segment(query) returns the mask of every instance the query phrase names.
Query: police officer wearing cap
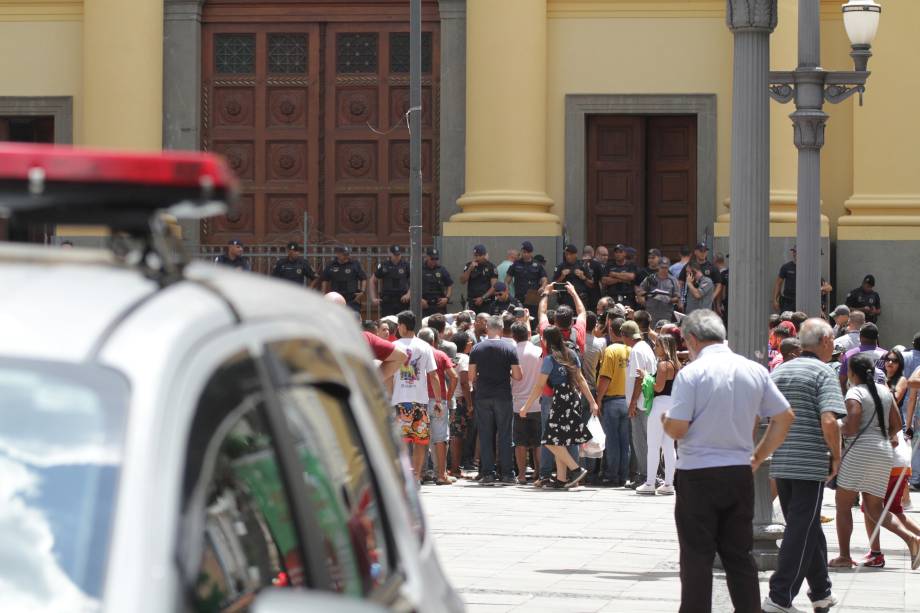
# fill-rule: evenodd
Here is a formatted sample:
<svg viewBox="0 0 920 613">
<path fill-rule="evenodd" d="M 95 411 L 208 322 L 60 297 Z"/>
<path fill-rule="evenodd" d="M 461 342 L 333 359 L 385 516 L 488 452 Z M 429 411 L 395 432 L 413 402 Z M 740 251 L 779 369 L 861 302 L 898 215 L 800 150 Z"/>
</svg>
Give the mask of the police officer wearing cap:
<svg viewBox="0 0 920 613">
<path fill-rule="evenodd" d="M 381 317 L 395 315 L 404 310 L 409 302 L 410 276 L 409 262 L 402 259 L 403 249 L 398 245 L 392 245 L 389 249 L 390 256 L 388 260 L 379 264 L 374 274 L 377 285 L 377 297 L 373 302 L 380 305 Z"/>
<path fill-rule="evenodd" d="M 496 282 L 493 287 L 495 293 L 493 299 L 488 306 L 488 312 L 492 315 L 500 315 L 515 308 L 521 307 L 521 303 L 516 299 L 510 295 L 509 289 L 505 283 L 501 282 Z"/>
<path fill-rule="evenodd" d="M 564 249 L 563 261 L 556 266 L 553 277 L 553 282 L 564 283 L 568 282 L 572 284 L 583 303 L 587 301 L 588 294 L 594 283 L 591 268 L 586 262 L 578 257 L 578 248 L 572 244 L 568 244 Z M 560 305 L 566 305 L 575 308 L 574 299 L 566 292 L 557 292 L 557 298 Z"/>
<path fill-rule="evenodd" d="M 299 246 L 295 241 L 287 244 L 288 253 L 286 258 L 279 259 L 276 263 L 271 273 L 271 276 L 311 287 L 316 279 L 316 275 L 310 265 L 302 256 L 302 252 Z"/>
<path fill-rule="evenodd" d="M 323 294 L 332 291 L 337 292 L 343 296 L 349 306 L 360 313 L 360 306 L 359 299 L 365 295 L 367 276 L 359 262 L 351 260 L 348 247 L 342 246 L 335 246 L 335 259 L 324 268 L 321 277 Z"/>
<path fill-rule="evenodd" d="M 488 311 L 488 304 L 495 292 L 493 288 L 498 276 L 495 265 L 488 258 L 487 251 L 484 245 L 479 244 L 473 247 L 473 259 L 466 263 L 460 278 L 461 283 L 467 283 L 467 296 L 469 308 L 479 311 Z"/>
<path fill-rule="evenodd" d="M 540 300 L 540 293 L 548 282 L 548 276 L 543 264 L 536 260 L 533 253 L 534 247 L 530 241 L 523 241 L 521 248 L 521 257 L 510 266 L 505 284 L 512 288 L 514 297 L 524 305 L 533 314 L 537 313 L 537 306 Z"/>
<path fill-rule="evenodd" d="M 636 266 L 627 260 L 626 245 L 616 244 L 613 251 L 613 260 L 608 262 L 606 272 L 604 285 L 607 289 L 607 295 L 613 298 L 616 304 L 621 304 L 626 307 L 637 308 L 635 293 L 635 280 L 638 272 Z"/>
<path fill-rule="evenodd" d="M 422 300 L 423 316 L 428 316 L 435 313 L 445 314 L 447 305 L 451 297 L 453 281 L 447 269 L 440 265 L 440 258 L 439 251 L 435 248 L 427 248 L 422 275 Z"/>
<path fill-rule="evenodd" d="M 880 314 L 881 308 L 880 295 L 874 291 L 875 281 L 874 275 L 869 274 L 864 277 L 862 285 L 849 293 L 845 302 L 846 306 L 852 309 L 861 309 L 865 314 L 866 320 L 871 323 L 876 323 Z"/>
<path fill-rule="evenodd" d="M 707 257 L 709 249 L 705 242 L 700 242 L 694 248 L 691 260 L 682 270 L 678 276 L 678 280 L 685 285 L 687 281 L 687 275 L 690 269 L 690 265 L 695 261 L 704 276 L 709 277 L 712 281 L 715 288 L 713 295 L 713 304 L 718 312 L 718 305 L 721 304 L 721 297 L 723 289 L 721 276 L 718 270 Z"/>
<path fill-rule="evenodd" d="M 243 243 L 237 239 L 231 239 L 228 244 L 227 253 L 216 257 L 215 263 L 224 265 L 246 271 L 250 271 L 251 267 L 248 261 L 242 256 L 243 250 Z"/>
</svg>

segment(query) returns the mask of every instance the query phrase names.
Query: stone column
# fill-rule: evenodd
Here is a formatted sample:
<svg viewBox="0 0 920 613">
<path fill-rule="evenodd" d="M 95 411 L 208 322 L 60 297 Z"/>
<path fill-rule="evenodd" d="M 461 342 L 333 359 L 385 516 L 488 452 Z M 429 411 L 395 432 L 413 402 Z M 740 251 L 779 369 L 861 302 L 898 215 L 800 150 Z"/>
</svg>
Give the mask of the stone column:
<svg viewBox="0 0 920 613">
<path fill-rule="evenodd" d="M 767 351 L 767 326 L 770 298 L 764 284 L 753 282 L 767 275 L 769 219 L 770 167 L 769 92 L 768 88 L 769 56 L 769 37 L 777 22 L 777 0 L 727 0 L 727 21 L 734 37 L 734 58 L 732 112 L 732 152 L 730 249 L 732 278 L 737 280 L 730 284 L 731 317 L 729 323 L 729 341 L 734 351 L 761 362 L 765 362 Z"/>
<path fill-rule="evenodd" d="M 454 215 L 444 226 L 444 235 L 456 236 L 483 234 L 481 225 L 503 224 L 503 233 L 514 235 L 520 232 L 536 236 L 553 236 L 560 232 L 560 219 L 549 211 L 554 203 L 545 192 L 546 147 L 546 0 L 467 0 L 466 141 L 466 193 L 457 201 L 462 212 Z"/>
<path fill-rule="evenodd" d="M 456 201 L 465 192 L 466 74 L 466 51 L 467 47 L 466 32 L 466 0 L 439 0 L 441 34 L 440 39 L 441 66 L 440 91 L 440 219 L 448 219 L 460 211 Z"/>
<path fill-rule="evenodd" d="M 86 145 L 153 150 L 162 149 L 163 81 L 163 0 L 85 0 L 83 24 L 83 97 L 83 140 Z"/>
<path fill-rule="evenodd" d="M 820 153 L 824 143 L 824 136 L 827 114 L 823 111 L 824 95 L 824 76 L 820 61 L 820 12 L 819 0 L 800 0 L 798 20 L 798 66 L 796 70 L 795 111 L 791 116 L 794 128 L 794 142 L 798 150 L 798 164 L 797 243 L 798 252 L 796 278 L 796 307 L 810 316 L 820 316 L 821 239 L 820 184 Z"/>
<path fill-rule="evenodd" d="M 200 99 L 201 87 L 201 10 L 205 0 L 164 0 L 163 81 L 163 149 L 196 150 L 201 149 L 200 119 L 201 113 Z M 195 220 L 180 220 L 183 242 L 188 249 L 196 249 L 199 244 L 200 235 L 199 222 Z"/>
<path fill-rule="evenodd" d="M 769 36 L 777 23 L 777 0 L 727 0 L 727 23 L 734 36 L 734 54 L 732 115 L 732 152 L 730 249 L 731 263 L 729 342 L 734 351 L 760 362 L 765 362 L 767 351 L 767 324 L 770 297 L 764 284 L 756 282 L 767 274 L 769 227 L 770 167 L 770 119 L 768 79 L 770 54 Z M 754 555 L 761 570 L 775 569 L 777 561 L 776 539 L 783 535 L 783 527 L 773 522 L 768 469 L 762 467 L 755 475 Z"/>
</svg>

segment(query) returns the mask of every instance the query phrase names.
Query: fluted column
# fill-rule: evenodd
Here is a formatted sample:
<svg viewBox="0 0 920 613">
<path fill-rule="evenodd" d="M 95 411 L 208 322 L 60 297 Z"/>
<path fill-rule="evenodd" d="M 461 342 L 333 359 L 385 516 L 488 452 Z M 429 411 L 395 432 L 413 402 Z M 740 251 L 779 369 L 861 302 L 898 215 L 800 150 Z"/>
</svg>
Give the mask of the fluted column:
<svg viewBox="0 0 920 613">
<path fill-rule="evenodd" d="M 728 0 L 727 21 L 734 37 L 734 57 L 732 111 L 732 163 L 731 192 L 732 210 L 730 232 L 731 273 L 733 279 L 740 280 L 730 284 L 731 315 L 729 322 L 729 341 L 734 351 L 764 363 L 767 351 L 767 324 L 770 300 L 765 284 L 752 281 L 765 278 L 768 259 L 770 173 L 770 118 L 768 80 L 770 52 L 769 37 L 777 22 L 777 0 Z"/>
<path fill-rule="evenodd" d="M 83 30 L 84 68 L 83 141 L 88 145 L 153 150 L 162 149 L 163 74 L 163 0 L 85 0 Z"/>
<path fill-rule="evenodd" d="M 457 200 L 462 212 L 453 215 L 444 232 L 451 235 L 458 225 L 471 232 L 474 223 L 511 223 L 544 224 L 551 232 L 558 232 L 560 219 L 549 211 L 553 204 L 545 189 L 546 157 L 546 0 L 467 0 L 466 193 Z"/>
</svg>

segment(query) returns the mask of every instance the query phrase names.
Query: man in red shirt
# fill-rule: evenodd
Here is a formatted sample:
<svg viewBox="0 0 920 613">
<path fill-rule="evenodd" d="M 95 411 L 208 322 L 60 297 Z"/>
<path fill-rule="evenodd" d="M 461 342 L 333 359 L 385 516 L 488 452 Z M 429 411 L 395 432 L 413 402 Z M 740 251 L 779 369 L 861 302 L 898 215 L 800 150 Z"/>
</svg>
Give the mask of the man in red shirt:
<svg viewBox="0 0 920 613">
<path fill-rule="evenodd" d="M 437 348 L 439 339 L 436 331 L 431 328 L 422 328 L 418 334 L 418 338 L 432 346 L 436 368 L 438 373 L 442 402 L 438 403 L 429 380 L 430 447 L 434 459 L 436 479 L 436 485 L 450 485 L 456 480 L 447 474 L 447 453 L 449 441 L 450 407 L 450 401 L 453 397 L 458 383 L 458 377 L 453 367 L 453 362 L 447 354 Z"/>
<path fill-rule="evenodd" d="M 363 335 L 371 350 L 375 360 L 381 361 L 378 370 L 382 381 L 390 394 L 392 392 L 392 378 L 401 365 L 407 360 L 407 353 L 393 343 L 367 331 L 363 331 Z"/>
</svg>

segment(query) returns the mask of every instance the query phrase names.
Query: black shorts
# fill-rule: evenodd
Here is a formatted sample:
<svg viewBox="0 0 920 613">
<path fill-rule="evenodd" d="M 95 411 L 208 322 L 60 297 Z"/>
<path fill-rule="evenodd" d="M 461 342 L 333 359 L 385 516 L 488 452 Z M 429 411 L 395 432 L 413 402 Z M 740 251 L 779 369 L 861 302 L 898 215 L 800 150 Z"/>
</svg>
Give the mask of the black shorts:
<svg viewBox="0 0 920 613">
<path fill-rule="evenodd" d="M 541 412 L 529 412 L 526 417 L 522 418 L 519 413 L 515 412 L 512 428 L 513 445 L 524 447 L 537 447 L 541 446 L 542 430 Z"/>
</svg>

